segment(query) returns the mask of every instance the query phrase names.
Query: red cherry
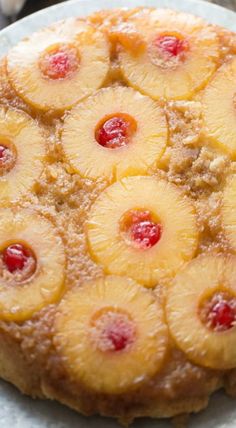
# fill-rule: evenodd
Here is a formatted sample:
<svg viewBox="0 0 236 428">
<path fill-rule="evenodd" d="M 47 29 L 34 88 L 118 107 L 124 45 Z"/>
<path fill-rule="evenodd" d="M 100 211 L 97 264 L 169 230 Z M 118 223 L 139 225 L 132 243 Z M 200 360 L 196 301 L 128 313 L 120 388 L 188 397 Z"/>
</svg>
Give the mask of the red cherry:
<svg viewBox="0 0 236 428">
<path fill-rule="evenodd" d="M 131 226 L 130 230 L 131 238 L 142 248 L 147 249 L 153 247 L 160 240 L 161 236 L 161 227 L 160 225 L 149 220 L 145 221 L 136 222 Z"/>
<path fill-rule="evenodd" d="M 4 161 L 7 155 L 7 148 L 5 146 L 1 145 L 0 146 L 0 161 L 4 160 L 2 161 Z"/>
<path fill-rule="evenodd" d="M 121 147 L 127 145 L 128 141 L 129 131 L 130 126 L 129 122 L 124 119 L 120 117 L 113 117 L 105 121 L 102 125 L 97 132 L 96 139 L 98 143 L 104 147 L 113 149 Z"/>
<path fill-rule="evenodd" d="M 123 329 L 114 328 L 114 327 L 110 329 L 107 334 L 107 338 L 110 342 L 111 340 L 112 346 L 113 346 L 115 351 L 120 351 L 126 348 L 130 340 L 130 338 L 128 334 L 124 331 L 121 330 Z"/>
<path fill-rule="evenodd" d="M 108 323 L 105 329 L 105 334 L 106 338 L 110 344 L 109 346 L 109 350 L 112 351 L 121 351 L 125 349 L 129 344 L 133 343 L 134 337 L 134 329 L 132 323 L 127 319 L 123 319 L 121 315 L 117 315 L 117 318 L 113 319 L 112 321 Z"/>
<path fill-rule="evenodd" d="M 130 345 L 134 342 L 136 335 L 135 327 L 133 323 L 126 314 L 122 313 L 116 312 L 109 310 L 104 313 L 97 318 L 93 324 L 92 322 L 93 327 L 92 332 L 92 336 L 95 342 L 96 347 L 103 352 L 115 352 L 124 350 Z"/>
<path fill-rule="evenodd" d="M 216 329 L 219 328 L 222 330 L 227 330 L 233 327 L 236 320 L 236 312 L 235 310 L 230 303 L 224 300 L 222 300 L 218 302 L 212 307 L 209 315 L 211 322 L 212 327 Z"/>
<path fill-rule="evenodd" d="M 45 51 L 41 57 L 39 61 L 39 66 L 43 75 L 49 78 L 54 80 L 67 78 L 78 69 L 79 62 L 77 50 L 74 47 L 65 45 L 67 46 L 62 46 L 57 48 L 50 51 Z"/>
<path fill-rule="evenodd" d="M 48 70 L 52 77 L 55 79 L 65 78 L 69 72 L 70 70 L 70 59 L 68 53 L 64 51 L 60 51 L 50 55 L 48 59 L 49 63 L 48 62 L 48 67 L 51 71 Z"/>
<path fill-rule="evenodd" d="M 178 38 L 174 36 L 162 35 L 164 36 L 159 36 L 155 41 L 155 43 L 159 49 L 160 48 L 163 52 L 167 53 L 172 56 L 177 56 L 180 54 L 185 50 L 186 50 L 187 44 L 186 40 L 183 40 Z"/>
<path fill-rule="evenodd" d="M 7 268 L 9 272 L 13 273 L 17 270 L 23 270 L 25 266 L 26 263 L 31 256 L 29 250 L 22 245 L 20 244 L 13 244 L 15 245 L 11 245 L 4 249 L 3 254 L 3 261 Z"/>
</svg>

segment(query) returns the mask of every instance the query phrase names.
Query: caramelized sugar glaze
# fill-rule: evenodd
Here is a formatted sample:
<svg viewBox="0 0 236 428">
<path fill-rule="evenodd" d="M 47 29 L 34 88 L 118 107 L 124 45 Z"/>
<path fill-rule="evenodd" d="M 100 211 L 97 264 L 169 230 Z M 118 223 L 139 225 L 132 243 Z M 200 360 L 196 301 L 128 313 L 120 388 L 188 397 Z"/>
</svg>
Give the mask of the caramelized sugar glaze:
<svg viewBox="0 0 236 428">
<path fill-rule="evenodd" d="M 200 18 L 165 10 L 136 9 L 98 12 L 84 20 L 72 19 L 43 30 L 20 43 L 1 61 L 0 94 L 0 187 L 1 209 L 0 240 L 0 317 L 1 321 L 0 374 L 24 392 L 35 397 L 54 398 L 87 415 L 96 413 L 117 418 L 125 424 L 140 416 L 167 417 L 198 411 L 207 406 L 211 393 L 223 386 L 230 395 L 236 395 L 235 321 L 236 317 L 236 210 L 236 165 L 236 35 L 225 30 L 205 24 Z"/>
</svg>

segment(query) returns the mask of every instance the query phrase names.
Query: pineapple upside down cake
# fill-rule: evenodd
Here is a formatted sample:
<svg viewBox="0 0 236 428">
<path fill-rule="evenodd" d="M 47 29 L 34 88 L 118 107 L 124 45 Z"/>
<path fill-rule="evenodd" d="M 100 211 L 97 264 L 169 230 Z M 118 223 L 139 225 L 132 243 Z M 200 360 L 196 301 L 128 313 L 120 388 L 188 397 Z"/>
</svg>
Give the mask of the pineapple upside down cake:
<svg viewBox="0 0 236 428">
<path fill-rule="evenodd" d="M 23 393 L 36 397 L 55 399 L 86 415 L 98 414 L 114 417 L 126 425 L 137 417 L 172 417 L 198 411 L 206 407 L 212 393 L 222 387 L 233 397 L 236 392 L 236 35 L 193 16 L 168 10 L 139 8 L 98 12 L 85 19 L 72 18 L 43 29 L 22 41 L 1 60 L 0 75 L 0 376 L 18 387 Z"/>
</svg>

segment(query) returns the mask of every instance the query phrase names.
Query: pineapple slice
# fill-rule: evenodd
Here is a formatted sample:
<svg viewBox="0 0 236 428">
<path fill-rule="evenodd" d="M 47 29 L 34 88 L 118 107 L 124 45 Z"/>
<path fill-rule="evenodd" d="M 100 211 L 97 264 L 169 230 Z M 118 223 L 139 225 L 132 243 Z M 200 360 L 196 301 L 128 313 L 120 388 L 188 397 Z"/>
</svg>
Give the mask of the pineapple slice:
<svg viewBox="0 0 236 428">
<path fill-rule="evenodd" d="M 17 93 L 27 102 L 34 107 L 45 111 L 49 110 L 60 111 L 70 108 L 77 102 L 90 94 L 101 86 L 109 69 L 109 50 L 108 43 L 105 37 L 102 33 L 86 23 L 77 19 L 70 19 L 64 22 L 61 22 L 32 35 L 29 39 L 25 39 L 10 51 L 7 61 L 7 68 L 11 82 Z"/>
<path fill-rule="evenodd" d="M 117 394 L 137 388 L 160 370 L 165 356 L 168 341 L 167 330 L 164 319 L 163 309 L 151 292 L 141 287 L 132 280 L 125 277 L 106 277 L 86 283 L 81 288 L 74 288 L 66 294 L 59 306 L 55 321 L 55 331 L 54 342 L 59 353 L 63 356 L 67 370 L 72 378 L 93 391 L 109 394 Z"/>
<path fill-rule="evenodd" d="M 135 51 L 121 47 L 120 58 L 121 67 L 125 78 L 129 84 L 155 99 L 165 98 L 166 99 L 188 99 L 192 97 L 195 92 L 203 88 L 215 70 L 219 54 L 219 42 L 216 33 L 199 18 L 183 13 L 179 13 L 168 10 L 156 10 L 148 11 L 146 10 L 142 13 L 138 13 L 132 20 L 146 43 L 146 50 L 141 49 L 139 54 Z"/>
<path fill-rule="evenodd" d="M 43 162 L 45 154 L 45 141 L 37 124 L 27 114 L 11 109 L 0 108 L 0 197 L 1 201 L 7 202 L 16 200 L 32 188 L 35 181 L 40 175 L 43 169 Z"/>
<path fill-rule="evenodd" d="M 224 190 L 222 204 L 222 215 L 223 227 L 227 238 L 234 251 L 236 251 L 236 203 L 235 205 L 236 197 L 236 175 L 233 175 L 229 180 Z"/>
<path fill-rule="evenodd" d="M 0 273 L 1 277 L 0 290 L 0 319 L 11 321 L 22 321 L 30 317 L 37 311 L 45 306 L 58 300 L 63 290 L 64 284 L 65 257 L 63 244 L 54 227 L 50 222 L 36 213 L 30 210 L 20 210 L 16 209 L 2 208 L 0 211 Z"/>
<path fill-rule="evenodd" d="M 169 281 L 183 264 L 194 256 L 198 240 L 198 232 L 195 211 L 190 201 L 173 185 L 169 184 L 163 180 L 159 181 L 155 178 L 138 176 L 125 178 L 109 187 L 100 195 L 91 210 L 86 228 L 90 250 L 93 258 L 104 266 L 105 271 L 113 274 L 126 275 L 149 287 L 153 287 L 160 281 L 164 283 Z"/>
<path fill-rule="evenodd" d="M 215 369 L 230 369 L 236 366 L 236 349 L 235 345 L 236 337 L 236 258 L 233 256 L 219 256 L 203 255 L 190 262 L 176 277 L 173 285 L 168 292 L 166 312 L 167 310 L 167 318 L 171 334 L 179 347 L 186 353 L 189 359 L 198 364 Z"/>
<path fill-rule="evenodd" d="M 62 137 L 62 142 L 66 156 L 70 162 L 75 171 L 85 177 L 96 179 L 102 177 L 112 181 L 127 175 L 145 174 L 150 165 L 156 165 L 165 148 L 167 140 L 167 127 L 164 113 L 158 105 L 148 98 L 130 88 L 116 87 L 101 90 L 74 108 L 65 121 Z"/>
<path fill-rule="evenodd" d="M 221 67 L 205 90 L 202 97 L 203 113 L 203 118 L 205 125 L 207 134 L 211 137 L 213 144 L 227 152 L 232 159 L 236 160 L 236 87 L 235 83 L 236 77 L 236 57 L 235 59 Z"/>
<path fill-rule="evenodd" d="M 109 39 L 112 45 L 116 48 L 117 44 L 122 46 L 124 49 L 138 54 L 140 52 L 145 49 L 146 45 L 144 40 L 141 34 L 137 30 L 133 24 L 129 22 L 122 22 L 124 23 L 119 23 L 115 26 L 111 27 L 108 32 Z"/>
</svg>

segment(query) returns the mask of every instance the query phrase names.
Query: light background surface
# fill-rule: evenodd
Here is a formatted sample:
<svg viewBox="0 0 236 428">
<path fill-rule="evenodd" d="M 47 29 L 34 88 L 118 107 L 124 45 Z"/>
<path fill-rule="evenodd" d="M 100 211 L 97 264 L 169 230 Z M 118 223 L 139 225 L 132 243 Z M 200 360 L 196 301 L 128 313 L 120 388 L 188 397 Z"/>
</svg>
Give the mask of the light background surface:
<svg viewBox="0 0 236 428">
<path fill-rule="evenodd" d="M 70 16 L 83 16 L 101 8 L 118 7 L 133 7 L 140 5 L 163 7 L 169 7 L 190 12 L 206 18 L 210 22 L 222 25 L 236 32 L 236 14 L 220 7 L 200 0 L 129 0 L 98 0 L 70 0 L 26 18 L 7 28 L 0 33 L 0 56 L 4 54 L 23 37 L 52 22 Z M 111 420 L 97 417 L 91 418 L 85 418 L 57 403 L 39 400 L 35 401 L 22 395 L 13 387 L 4 382 L 0 381 L 0 428 L 116 428 L 120 426 Z M 228 398 L 222 393 L 217 393 L 211 400 L 207 410 L 191 418 L 189 428 L 236 428 L 236 402 Z M 146 419 L 135 422 L 132 428 L 171 428 L 171 423 L 163 421 L 153 421 Z"/>
<path fill-rule="evenodd" d="M 19 19 L 46 7 L 54 5 L 62 2 L 64 0 L 27 0 L 22 10 L 19 15 L 19 16 L 9 19 L 3 15 L 0 10 L 0 29 L 1 29 L 7 26 L 12 19 Z M 236 0 L 207 0 L 209 1 L 220 5 L 230 9 L 236 11 Z"/>
</svg>

